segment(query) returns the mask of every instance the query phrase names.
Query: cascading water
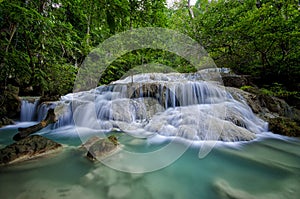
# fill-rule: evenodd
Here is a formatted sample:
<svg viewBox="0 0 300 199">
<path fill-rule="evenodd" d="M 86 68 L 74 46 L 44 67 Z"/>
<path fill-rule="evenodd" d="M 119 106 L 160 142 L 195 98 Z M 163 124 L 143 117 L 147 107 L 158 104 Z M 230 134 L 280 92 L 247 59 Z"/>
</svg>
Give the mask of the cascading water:
<svg viewBox="0 0 300 199">
<path fill-rule="evenodd" d="M 115 198 L 134 199 L 147 198 L 151 199 L 162 198 L 204 198 L 208 199 L 225 198 L 250 198 L 279 199 L 283 198 L 298 199 L 300 194 L 299 188 L 300 162 L 299 149 L 300 143 L 298 138 L 290 138 L 266 132 L 258 135 L 256 141 L 233 143 L 202 141 L 197 142 L 193 140 L 218 140 L 231 141 L 252 139 L 259 133 L 267 130 L 266 123 L 255 116 L 244 100 L 235 95 L 235 90 L 228 92 L 219 83 L 202 81 L 197 75 L 161 74 L 147 74 L 133 76 L 133 83 L 130 78 L 122 80 L 88 91 L 70 94 L 62 97 L 60 101 L 54 102 L 44 102 L 37 106 L 36 120 L 42 120 L 49 108 L 55 108 L 55 113 L 59 120 L 53 125 L 47 127 L 37 133 L 63 144 L 65 149 L 59 154 L 45 158 L 36 159 L 23 164 L 0 167 L 0 198 L 84 198 L 91 199 L 104 198 L 111 199 Z M 112 130 L 113 135 L 117 136 L 121 150 L 100 163 L 93 164 L 85 158 L 86 151 L 81 149 L 85 134 L 87 138 Z M 28 127 L 28 122 L 22 122 L 16 125 L 0 128 L 0 147 L 4 146 L 12 143 L 11 136 L 18 132 L 18 127 Z M 187 150 L 170 165 L 160 169 L 156 166 L 163 163 L 177 151 L 186 148 Z M 215 146 L 206 157 L 200 156 L 201 149 L 216 142 Z M 145 170 L 149 165 L 154 165 L 158 170 L 145 174 L 136 172 Z M 114 169 L 110 165 L 102 166 L 108 162 L 120 165 L 120 169 Z M 113 128 L 118 128 L 125 133 L 117 133 Z M 121 172 L 123 168 L 127 168 L 131 173 Z M 137 138 L 157 135 L 147 139 Z M 15 179 L 18 179 L 18 186 L 15 186 Z M 168 146 L 174 146 L 169 150 L 165 150 Z M 134 159 L 127 154 L 135 154 Z M 135 157 L 145 157 L 142 161 Z"/>
<path fill-rule="evenodd" d="M 215 82 L 209 82 L 201 81 L 197 75 L 175 74 L 147 74 L 137 75 L 114 82 L 107 86 L 101 86 L 95 89 L 88 91 L 70 94 L 62 97 L 61 101 L 56 103 L 55 113 L 60 117 L 54 127 L 56 128 L 68 125 L 74 125 L 104 131 L 110 131 L 115 128 L 131 134 L 138 137 L 146 137 L 157 134 L 165 136 L 180 137 L 191 140 L 214 140 L 233 141 L 250 140 L 255 138 L 255 134 L 262 132 L 267 131 L 267 124 L 253 114 L 250 108 L 245 104 L 234 99 L 222 86 Z"/>
<path fill-rule="evenodd" d="M 37 107 L 39 99 L 37 97 L 36 99 L 32 99 L 30 100 L 26 99 L 22 99 L 21 105 L 20 120 L 21 122 L 30 121 L 34 121 L 36 119 L 36 115 Z"/>
</svg>

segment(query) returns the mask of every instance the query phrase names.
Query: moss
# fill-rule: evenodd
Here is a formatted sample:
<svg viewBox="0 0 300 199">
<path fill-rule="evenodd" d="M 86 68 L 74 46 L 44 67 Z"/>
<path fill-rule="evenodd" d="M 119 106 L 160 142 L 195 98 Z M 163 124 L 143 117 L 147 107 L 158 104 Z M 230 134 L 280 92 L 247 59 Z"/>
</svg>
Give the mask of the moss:
<svg viewBox="0 0 300 199">
<path fill-rule="evenodd" d="M 254 87 L 249 85 L 245 85 L 245 86 L 240 87 L 241 90 L 255 94 L 258 94 L 259 93 L 257 88 Z"/>
<path fill-rule="evenodd" d="M 109 142 L 110 140 L 114 145 L 118 145 L 118 140 L 116 136 L 114 135 L 110 135 L 108 138 Z"/>
<path fill-rule="evenodd" d="M 274 133 L 283 135 L 287 136 L 296 137 L 300 137 L 300 126 L 294 121 L 288 118 L 283 117 L 279 117 L 277 118 L 273 118 L 269 119 L 269 129 Z"/>
</svg>

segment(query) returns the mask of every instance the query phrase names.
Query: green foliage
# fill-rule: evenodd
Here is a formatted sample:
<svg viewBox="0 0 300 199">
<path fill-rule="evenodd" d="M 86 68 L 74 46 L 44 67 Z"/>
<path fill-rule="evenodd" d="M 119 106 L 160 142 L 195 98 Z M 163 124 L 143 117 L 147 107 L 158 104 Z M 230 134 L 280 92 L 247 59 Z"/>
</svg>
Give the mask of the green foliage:
<svg viewBox="0 0 300 199">
<path fill-rule="evenodd" d="M 245 91 L 249 91 L 248 92 L 254 89 L 254 87 L 252 86 L 246 85 L 244 87 L 243 85 L 240 89 Z"/>
<path fill-rule="evenodd" d="M 0 7 L 0 86 L 4 87 L 9 83 L 19 87 L 21 91 L 25 88 L 31 86 L 39 93 L 57 94 L 63 94 L 70 91 L 77 71 L 85 59 L 88 64 L 92 62 L 93 56 L 87 57 L 101 43 L 115 34 L 135 28 L 144 27 L 167 27 L 181 32 L 192 37 L 205 48 L 218 66 L 230 68 L 235 72 L 254 76 L 260 85 L 271 85 L 261 92 L 281 97 L 298 95 L 300 74 L 300 14 L 297 0 L 260 0 L 261 5 L 258 9 L 255 0 L 220 0 L 216 1 L 200 0 L 192 7 L 195 17 L 191 19 L 187 5 L 187 1 L 180 1 L 175 7 L 167 9 L 165 0 L 59 0 L 54 0 L 50 3 L 44 0 L 30 1 L 11 0 L 1 2 Z M 185 60 L 175 54 L 161 50 L 147 49 L 130 52 L 118 58 L 104 71 L 99 83 L 106 84 L 129 74 L 146 71 L 150 68 L 159 71 L 159 64 L 169 66 L 167 70 L 183 72 L 195 72 L 196 69 Z M 88 71 L 92 74 L 91 78 L 102 72 L 95 70 Z M 91 81 L 91 85 L 95 84 Z"/>
<path fill-rule="evenodd" d="M 90 52 L 99 44 L 114 34 L 120 32 L 133 28 L 153 26 L 165 27 L 167 23 L 166 13 L 165 0 L 147 0 L 143 1 L 135 0 L 89 0 L 85 1 L 81 0 L 77 0 L 73 1 L 69 0 L 56 0 L 49 2 L 44 0 L 34 1 L 27 1 L 14 0 L 10 1 L 5 1 L 0 4 L 0 42 L 0 87 L 5 87 L 9 82 L 20 88 L 21 92 L 27 87 L 32 86 L 35 94 L 64 94 L 71 91 L 75 78 L 77 70 Z M 135 63 L 131 56 L 125 56 L 123 62 L 121 57 L 121 59 L 109 67 L 105 75 L 104 79 L 106 83 L 111 81 L 118 77 L 123 75 Z M 96 74 L 102 71 L 92 71 Z M 132 62 L 127 66 L 123 64 Z"/>
<path fill-rule="evenodd" d="M 196 68 L 187 61 L 179 56 L 173 53 L 164 50 L 150 49 L 141 49 L 139 50 L 135 50 L 124 55 L 120 57 L 108 66 L 100 80 L 100 84 L 107 84 L 111 82 L 119 79 L 122 77 L 140 73 L 161 72 L 161 73 L 172 72 L 181 72 L 183 73 L 196 72 Z"/>
<path fill-rule="evenodd" d="M 286 98 L 299 95 L 299 92 L 295 91 L 290 91 L 286 90 L 282 84 L 277 83 L 273 83 L 272 86 L 267 87 L 269 88 L 264 88 L 260 89 L 261 93 L 267 95 L 274 96 L 282 98 Z"/>
<path fill-rule="evenodd" d="M 298 1 L 294 0 L 261 0 L 261 7 L 257 9 L 256 1 L 250 0 L 239 1 L 235 0 L 201 1 L 199 0 L 195 6 L 195 17 L 192 21 L 188 16 L 187 9 L 183 6 L 173 14 L 171 19 L 176 25 L 174 28 L 186 33 L 203 45 L 212 57 L 218 67 L 225 67 L 233 69 L 233 71 L 239 74 L 247 74 L 256 77 L 259 81 L 255 82 L 261 85 L 277 82 L 284 85 L 290 90 L 299 90 L 300 68 L 300 31 L 300 15 Z"/>
</svg>

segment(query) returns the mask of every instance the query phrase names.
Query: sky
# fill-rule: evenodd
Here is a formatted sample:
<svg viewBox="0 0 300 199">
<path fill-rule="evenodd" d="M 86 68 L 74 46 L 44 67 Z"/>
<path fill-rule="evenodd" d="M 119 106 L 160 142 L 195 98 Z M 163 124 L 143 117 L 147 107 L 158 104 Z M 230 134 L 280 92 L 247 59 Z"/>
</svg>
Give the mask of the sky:
<svg viewBox="0 0 300 199">
<path fill-rule="evenodd" d="M 174 2 L 179 1 L 181 0 L 167 0 L 168 7 L 169 6 L 171 6 Z M 194 5 L 196 2 L 196 0 L 191 0 L 191 5 Z"/>
</svg>

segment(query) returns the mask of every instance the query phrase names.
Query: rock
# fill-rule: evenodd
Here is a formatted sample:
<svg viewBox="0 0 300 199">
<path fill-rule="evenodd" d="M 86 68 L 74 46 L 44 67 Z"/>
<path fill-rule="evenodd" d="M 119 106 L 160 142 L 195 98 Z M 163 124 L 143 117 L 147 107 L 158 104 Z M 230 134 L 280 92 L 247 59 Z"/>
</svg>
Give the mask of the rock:
<svg viewBox="0 0 300 199">
<path fill-rule="evenodd" d="M 0 127 L 3 126 L 7 125 L 14 124 L 14 121 L 11 119 L 9 118 L 17 118 L 21 109 L 21 101 L 17 95 L 16 96 L 17 89 L 12 92 L 8 91 L 4 91 L 0 96 Z"/>
<path fill-rule="evenodd" d="M 224 74 L 222 74 L 222 78 L 224 86 L 230 87 L 241 88 L 242 86 L 251 85 L 252 85 L 251 80 L 250 82 L 249 76 L 241 75 Z"/>
<path fill-rule="evenodd" d="M 0 165 L 6 165 L 31 159 L 51 153 L 56 151 L 61 148 L 62 148 L 62 145 L 42 136 L 38 135 L 32 135 L 34 136 L 27 137 L 19 141 L 7 146 L 4 148 L 0 150 Z"/>
<path fill-rule="evenodd" d="M 32 180 L 28 179 L 26 183 L 19 187 L 15 189 L 17 194 L 16 199 L 29 199 L 27 198 L 36 199 L 59 199 L 59 198 L 63 199 L 86 198 L 91 199 L 95 199 L 104 198 L 104 195 L 99 194 L 97 191 L 97 195 L 89 190 L 79 185 L 75 184 L 70 184 L 62 183 L 45 179 L 43 179 L 36 178 Z M 3 195 L 6 193 L 0 193 Z M 7 195 L 11 197 L 11 194 Z"/>
<path fill-rule="evenodd" d="M 95 136 L 91 138 L 85 143 L 81 146 L 88 150 L 87 155 L 87 157 L 91 160 L 101 159 L 106 157 L 110 155 L 117 150 L 119 144 L 118 143 L 117 138 L 113 135 L 112 135 L 107 138 L 102 138 Z"/>
<path fill-rule="evenodd" d="M 253 112 L 257 114 L 263 112 L 263 108 L 261 107 L 259 99 L 257 94 L 252 93 L 244 91 L 240 89 L 232 87 L 226 87 L 226 91 L 230 92 L 230 93 L 235 99 L 239 101 L 243 101 L 247 103 L 249 105 Z"/>
<path fill-rule="evenodd" d="M 278 117 L 276 118 L 271 118 L 268 120 L 269 124 L 269 129 L 274 133 L 283 135 L 288 136 L 296 137 L 300 137 L 300 128 L 298 124 L 296 122 L 289 118 L 283 117 Z"/>
<path fill-rule="evenodd" d="M 41 97 L 40 96 L 39 103 L 40 104 L 42 104 L 44 102 L 59 101 L 60 100 L 60 96 L 58 95 L 45 95 Z"/>
<path fill-rule="evenodd" d="M 8 118 L 4 116 L 5 117 L 0 118 L 0 128 L 2 126 L 15 124 L 15 122 L 11 119 Z"/>
<path fill-rule="evenodd" d="M 278 98 L 260 93 L 259 89 L 254 88 L 250 89 L 251 93 L 243 90 L 231 87 L 226 87 L 226 90 L 231 93 L 232 96 L 237 100 L 246 102 L 250 107 L 254 113 L 259 114 L 260 117 L 263 117 L 262 119 L 267 119 L 268 117 L 263 118 L 266 114 L 273 115 L 272 117 L 282 116 L 287 117 L 296 117 L 297 114 L 293 113 L 294 110 L 283 100 Z"/>
<path fill-rule="evenodd" d="M 221 179 L 220 179 L 215 182 L 214 187 L 215 190 L 222 199 L 255 199 L 256 197 L 250 194 L 249 193 L 242 190 L 237 189 L 230 186 L 225 180 Z"/>
<path fill-rule="evenodd" d="M 0 95 L 0 118 L 4 117 L 13 118 L 17 118 L 19 115 L 21 108 L 21 101 L 18 96 L 13 93 L 8 91 L 4 91 L 3 94 Z"/>
<path fill-rule="evenodd" d="M 20 141 L 19 140 L 23 139 L 31 134 L 32 134 L 38 131 L 52 123 L 55 123 L 56 121 L 56 117 L 54 111 L 54 109 L 49 109 L 47 114 L 46 118 L 37 124 L 29 127 L 23 128 L 18 128 L 18 133 L 12 138 L 16 141 Z"/>
<path fill-rule="evenodd" d="M 13 94 L 17 96 L 19 95 L 19 87 L 14 86 L 10 84 L 8 84 L 7 87 L 7 91 L 8 91 Z"/>
<path fill-rule="evenodd" d="M 285 101 L 276 97 L 271 96 L 261 93 L 258 89 L 251 87 L 251 93 L 235 88 L 231 87 L 227 87 L 226 90 L 229 91 L 236 100 L 243 101 L 247 103 L 255 114 L 256 114 L 262 119 L 269 122 L 269 130 L 275 133 L 288 136 L 294 136 L 299 137 L 300 127 L 300 112 L 299 110 L 289 106 Z"/>
<path fill-rule="evenodd" d="M 115 184 L 117 185 L 113 185 L 109 187 L 108 193 L 108 197 L 111 198 L 117 199 L 120 198 L 120 199 L 122 198 L 126 198 L 130 195 L 131 191 L 130 187 L 128 185 L 122 184 Z"/>
<path fill-rule="evenodd" d="M 154 98 L 158 104 L 159 104 L 164 107 L 167 105 L 171 105 L 172 104 L 172 100 L 169 95 L 168 97 L 166 94 L 172 95 L 173 92 L 171 90 L 168 86 L 168 84 L 159 84 L 155 82 L 142 82 L 144 83 L 119 84 L 120 83 L 111 84 L 114 90 L 118 90 L 124 86 L 126 86 L 127 87 L 126 92 L 127 90 L 126 97 L 132 99 L 144 97 L 142 98 Z M 175 104 L 179 105 L 180 104 L 177 98 L 175 98 Z M 165 102 L 167 97 L 168 100 L 166 104 Z M 167 80 L 164 81 L 167 82 Z"/>
</svg>

